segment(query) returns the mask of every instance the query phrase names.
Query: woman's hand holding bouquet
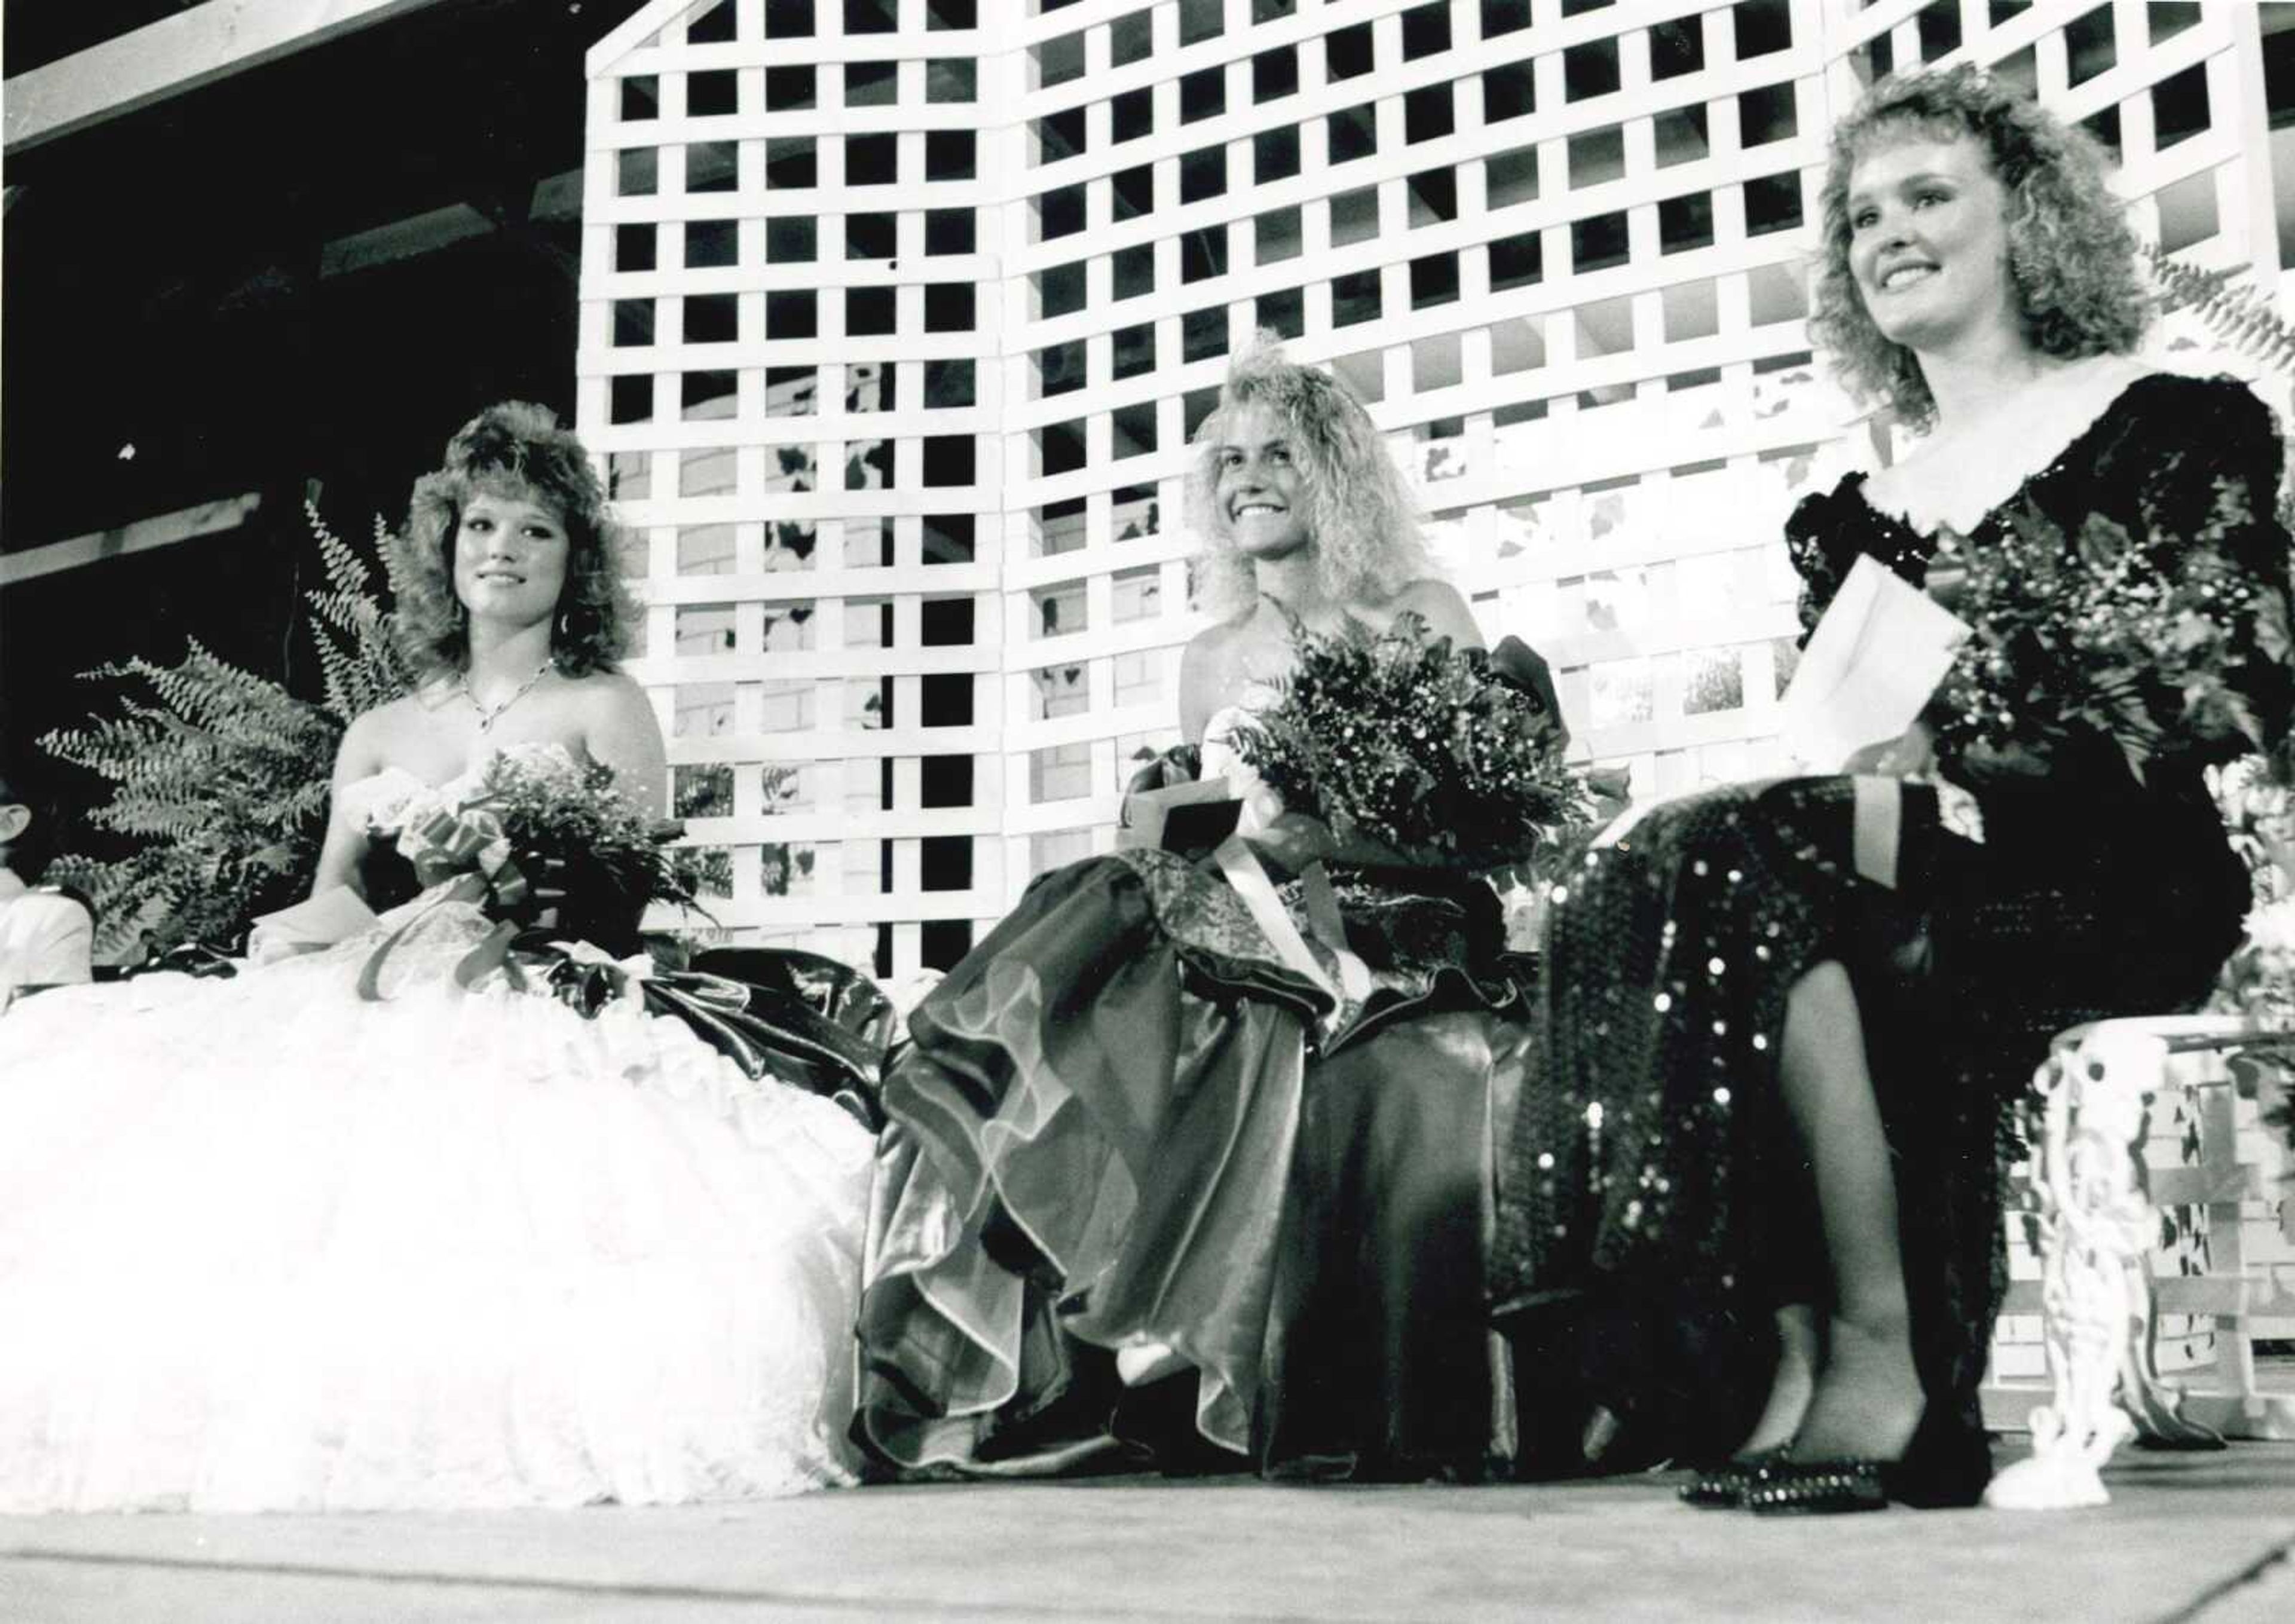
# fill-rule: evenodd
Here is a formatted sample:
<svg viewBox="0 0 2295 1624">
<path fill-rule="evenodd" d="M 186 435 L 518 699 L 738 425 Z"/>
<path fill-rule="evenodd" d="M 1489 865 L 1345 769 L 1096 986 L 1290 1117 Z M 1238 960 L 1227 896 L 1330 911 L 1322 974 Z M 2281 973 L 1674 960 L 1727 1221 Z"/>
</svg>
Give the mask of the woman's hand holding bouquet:
<svg viewBox="0 0 2295 1624">
<path fill-rule="evenodd" d="M 433 902 L 476 903 L 495 927 L 457 968 L 455 980 L 466 986 L 498 967 L 519 977 L 510 950 L 522 942 L 572 941 L 619 955 L 635 951 L 644 909 L 658 900 L 690 907 L 693 895 L 675 868 L 666 845 L 680 826 L 652 818 L 620 792 L 610 768 L 551 751 L 502 755 L 490 763 L 472 790 L 429 792 L 406 803 L 396 813 L 396 846 L 424 885 L 439 891 Z M 378 947 L 361 980 L 362 993 L 374 997 L 381 966 L 412 921 Z"/>
</svg>

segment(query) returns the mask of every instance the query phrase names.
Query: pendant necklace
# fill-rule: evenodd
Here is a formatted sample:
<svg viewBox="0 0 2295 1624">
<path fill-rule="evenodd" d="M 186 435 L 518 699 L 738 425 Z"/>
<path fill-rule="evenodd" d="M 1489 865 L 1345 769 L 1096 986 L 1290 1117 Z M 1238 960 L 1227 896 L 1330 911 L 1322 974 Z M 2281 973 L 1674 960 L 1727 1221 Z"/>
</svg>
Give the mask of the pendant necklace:
<svg viewBox="0 0 2295 1624">
<path fill-rule="evenodd" d="M 470 686 L 467 670 L 460 674 L 459 683 L 461 692 L 478 716 L 478 730 L 482 736 L 488 734 L 500 717 L 533 690 L 554 665 L 554 656 L 543 661 L 532 675 L 504 700 L 491 707 L 480 702 Z"/>
</svg>

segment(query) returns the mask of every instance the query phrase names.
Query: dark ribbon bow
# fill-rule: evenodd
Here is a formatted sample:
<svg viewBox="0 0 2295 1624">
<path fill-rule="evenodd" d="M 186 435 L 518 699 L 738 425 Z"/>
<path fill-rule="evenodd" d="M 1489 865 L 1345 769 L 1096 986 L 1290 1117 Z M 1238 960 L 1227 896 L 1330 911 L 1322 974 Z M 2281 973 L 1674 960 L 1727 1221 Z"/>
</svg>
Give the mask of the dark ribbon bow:
<svg viewBox="0 0 2295 1624">
<path fill-rule="evenodd" d="M 640 982 L 638 990 L 649 1016 L 677 1018 L 754 1081 L 772 1080 L 828 1098 L 845 1109 L 873 1133 L 884 1125 L 879 1100 L 885 1046 L 880 1034 L 856 1032 L 822 1014 L 797 995 L 734 977 L 697 970 L 657 973 Z M 626 992 L 631 977 L 621 966 L 601 959 L 553 949 L 535 958 L 546 983 L 559 999 L 588 1018 Z"/>
</svg>

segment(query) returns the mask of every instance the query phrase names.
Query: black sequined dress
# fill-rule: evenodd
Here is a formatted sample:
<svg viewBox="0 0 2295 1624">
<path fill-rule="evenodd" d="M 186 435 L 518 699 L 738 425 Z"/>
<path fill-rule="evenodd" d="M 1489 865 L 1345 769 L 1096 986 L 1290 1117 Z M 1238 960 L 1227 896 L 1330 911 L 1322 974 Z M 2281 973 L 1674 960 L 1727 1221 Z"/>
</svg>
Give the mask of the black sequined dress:
<svg viewBox="0 0 2295 1624">
<path fill-rule="evenodd" d="M 1732 787 L 1656 808 L 1617 845 L 1587 853 L 1550 917 L 1536 1040 L 1520 1097 L 1499 1101 L 1495 1307 L 1523 1345 L 1523 1367 L 1554 1369 L 1556 1404 L 1601 1402 L 1640 1423 L 1647 1455 L 1706 1451 L 1735 1441 L 1766 1380 L 1769 1310 L 1780 1302 L 1823 1300 L 1824 1265 L 1806 1165 L 1776 1097 L 1776 1065 L 1788 989 L 1814 965 L 1837 959 L 1850 970 L 1895 1163 L 1915 1344 L 1932 1418 L 1982 1461 L 1976 1398 L 2001 1289 L 1998 1124 L 2059 1030 L 2088 1018 L 2193 1008 L 2237 939 L 2250 890 L 2201 775 L 2242 746 L 2185 736 L 2164 716 L 2171 739 L 2142 786 L 2100 736 L 2011 771 L 1976 753 L 1939 748 L 1945 804 L 1969 791 L 1981 814 L 1981 845 L 1948 828 L 1936 784 L 1863 784 L 1893 798 L 1899 836 L 1893 889 L 1860 878 L 1856 856 L 1858 780 L 1835 776 Z M 2178 565 L 2212 549 L 2252 581 L 2286 592 L 2289 542 L 2272 515 L 2282 452 L 2266 408 L 2238 383 L 2153 374 L 2136 381 L 2070 445 L 1964 538 L 1930 538 L 1867 504 L 1857 473 L 1800 504 L 1787 531 L 1812 627 L 1860 552 L 1922 585 L 1940 547 L 1983 548 L 2026 506 L 2075 537 L 2090 513 L 2105 514 Z M 2245 697 L 2282 733 L 2290 701 L 2285 664 L 2263 653 L 2251 602 L 2233 606 Z"/>
</svg>

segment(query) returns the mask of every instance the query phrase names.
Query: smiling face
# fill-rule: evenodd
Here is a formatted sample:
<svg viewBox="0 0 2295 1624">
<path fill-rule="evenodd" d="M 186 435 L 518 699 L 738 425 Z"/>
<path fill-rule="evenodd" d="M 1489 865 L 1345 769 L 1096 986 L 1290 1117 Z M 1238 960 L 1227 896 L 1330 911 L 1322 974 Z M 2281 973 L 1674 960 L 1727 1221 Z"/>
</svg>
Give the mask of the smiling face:
<svg viewBox="0 0 2295 1624">
<path fill-rule="evenodd" d="M 553 617 L 566 581 L 570 543 L 565 526 L 552 508 L 528 498 L 481 491 L 470 496 L 462 508 L 453 543 L 455 593 L 475 619 L 489 619 L 522 627 Z"/>
<path fill-rule="evenodd" d="M 2008 236 L 2005 216 L 2006 195 L 1978 143 L 1965 136 L 1944 142 L 1912 133 L 1866 153 L 1851 171 L 1848 193 L 1850 270 L 1867 314 L 1884 337 L 1915 351 L 1938 351 L 1965 334 L 2003 325 L 2021 332 L 2018 299 L 2008 269 Z"/>
<path fill-rule="evenodd" d="M 1215 514 L 1239 551 L 1254 559 L 1283 557 L 1311 543 L 1303 510 L 1308 495 L 1305 479 L 1296 461 L 1289 427 L 1279 412 L 1260 402 L 1246 402 L 1229 418 L 1216 454 Z"/>
</svg>

